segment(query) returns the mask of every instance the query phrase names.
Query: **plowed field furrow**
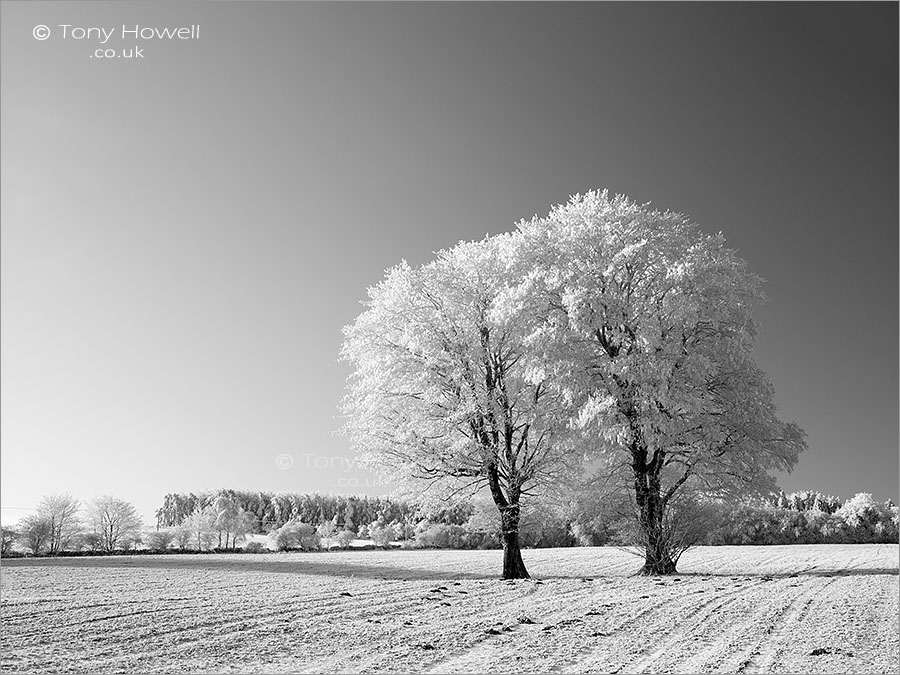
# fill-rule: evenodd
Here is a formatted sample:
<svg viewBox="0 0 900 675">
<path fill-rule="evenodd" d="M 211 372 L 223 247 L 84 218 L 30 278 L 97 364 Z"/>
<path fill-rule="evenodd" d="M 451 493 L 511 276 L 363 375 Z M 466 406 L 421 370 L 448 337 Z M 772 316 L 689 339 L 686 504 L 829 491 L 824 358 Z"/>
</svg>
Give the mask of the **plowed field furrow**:
<svg viewBox="0 0 900 675">
<path fill-rule="evenodd" d="M 896 673 L 900 636 L 898 624 L 898 546 L 715 547 L 690 550 L 679 563 L 679 575 L 658 578 L 635 576 L 641 560 L 617 549 L 589 548 L 524 551 L 523 556 L 535 580 L 504 582 L 494 578 L 500 562 L 498 551 L 385 551 L 309 554 L 226 555 L 4 560 L 0 583 L 0 672 L 11 673 L 368 672 L 560 672 L 725 672 Z"/>
</svg>

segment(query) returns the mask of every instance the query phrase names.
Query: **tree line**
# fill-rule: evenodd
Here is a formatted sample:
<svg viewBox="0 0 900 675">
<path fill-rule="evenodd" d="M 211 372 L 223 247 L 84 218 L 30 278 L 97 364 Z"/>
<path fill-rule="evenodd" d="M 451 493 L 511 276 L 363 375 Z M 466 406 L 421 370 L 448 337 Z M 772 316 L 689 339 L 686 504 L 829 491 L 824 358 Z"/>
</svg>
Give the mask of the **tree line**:
<svg viewBox="0 0 900 675">
<path fill-rule="evenodd" d="M 34 514 L 22 518 L 14 528 L 2 527 L 2 551 L 4 555 L 9 554 L 15 541 L 32 554 L 44 554 L 55 555 L 79 550 L 100 551 L 109 553 L 119 550 L 128 550 L 141 542 L 142 524 L 134 506 L 127 501 L 108 495 L 98 497 L 84 504 L 69 493 L 44 496 L 38 504 Z"/>
<path fill-rule="evenodd" d="M 247 542 L 248 534 L 268 534 L 269 549 L 315 551 L 360 546 L 360 540 L 382 548 L 498 549 L 502 547 L 502 523 L 491 502 L 480 499 L 457 505 L 451 510 L 432 510 L 415 503 L 379 498 L 336 495 L 282 495 L 282 499 L 297 504 L 318 504 L 317 509 L 283 511 L 284 520 L 269 520 L 251 516 L 240 496 L 265 494 L 223 489 L 196 499 L 193 510 L 176 517 L 160 508 L 156 527 L 142 527 L 124 501 L 115 499 L 115 509 L 106 497 L 90 503 L 105 502 L 104 511 L 132 515 L 116 528 L 115 518 L 105 517 L 94 527 L 86 509 L 69 495 L 44 496 L 35 515 L 24 518 L 14 527 L 2 527 L 2 555 L 9 555 L 15 542 L 31 554 L 62 555 L 78 552 L 107 553 L 130 550 L 151 551 L 176 551 L 243 550 L 257 553 L 268 549 L 258 540 Z M 896 543 L 898 539 L 898 507 L 890 501 L 878 503 L 866 492 L 847 500 L 810 490 L 789 494 L 779 493 L 741 503 L 710 503 L 694 522 L 695 545 L 751 545 L 853 543 Z M 633 542 L 633 525 L 627 515 L 612 508 L 591 515 L 574 502 L 563 508 L 525 508 L 519 530 L 523 547 L 630 546 Z M 171 494 L 166 496 L 166 506 L 184 502 Z M 377 505 L 378 510 L 358 508 L 359 504 Z M 326 503 L 333 508 L 319 508 Z"/>
<path fill-rule="evenodd" d="M 335 520 L 346 529 L 355 529 L 356 524 L 373 522 L 382 516 L 391 521 L 408 521 L 421 506 L 408 501 L 363 495 L 341 495 L 325 494 L 277 493 L 224 489 L 219 490 L 185 494 L 171 493 L 165 495 L 162 506 L 156 511 L 158 527 L 178 526 L 186 517 L 218 501 L 227 501 L 255 518 L 254 532 L 268 531 L 273 526 L 279 527 L 290 520 L 300 520 L 317 526 L 326 522 Z M 434 516 L 443 522 L 458 522 L 465 519 L 466 505 L 439 508 Z"/>
</svg>

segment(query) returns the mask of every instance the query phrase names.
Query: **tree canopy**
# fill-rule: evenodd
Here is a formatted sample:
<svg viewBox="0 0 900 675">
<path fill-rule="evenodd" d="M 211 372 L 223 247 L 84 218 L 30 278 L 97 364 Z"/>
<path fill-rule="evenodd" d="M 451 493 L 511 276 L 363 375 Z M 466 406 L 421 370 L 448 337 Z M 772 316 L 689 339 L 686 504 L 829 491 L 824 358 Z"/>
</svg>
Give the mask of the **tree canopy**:
<svg viewBox="0 0 900 675">
<path fill-rule="evenodd" d="M 647 566 L 655 572 L 674 570 L 674 561 L 660 542 L 667 508 L 679 492 L 715 497 L 770 493 L 776 488 L 771 470 L 791 470 L 805 444 L 800 427 L 777 418 L 773 387 L 752 356 L 758 326 L 752 317 L 753 308 L 764 299 L 761 279 L 747 270 L 746 262 L 726 246 L 722 234 L 704 234 L 682 214 L 658 211 L 604 191 L 575 196 L 565 205 L 554 208 L 547 217 L 520 223 L 519 258 L 531 262 L 531 271 L 508 289 L 509 301 L 541 309 L 545 318 L 528 342 L 542 347 L 545 361 L 553 364 L 555 385 L 580 402 L 576 420 L 579 427 L 588 430 L 605 472 L 618 471 L 629 480 L 648 555 Z"/>
<path fill-rule="evenodd" d="M 527 576 L 518 547 L 520 500 L 559 480 L 571 466 L 572 445 L 569 441 L 568 407 L 562 393 L 539 378 L 525 339 L 533 330 L 534 314 L 498 302 L 509 282 L 512 236 L 502 236 L 458 245 L 439 253 L 435 260 L 415 269 L 404 263 L 389 270 L 380 284 L 369 289 L 365 311 L 346 330 L 342 355 L 353 367 L 343 408 L 352 445 L 361 453 L 361 462 L 389 474 L 393 480 L 426 483 L 440 496 L 456 491 L 488 488 L 503 521 L 505 579 Z"/>
<path fill-rule="evenodd" d="M 518 530 L 520 497 L 574 479 L 587 455 L 606 480 L 628 485 L 649 573 L 672 572 L 686 540 L 675 541 L 674 516 L 695 498 L 708 499 L 771 493 L 775 488 L 773 470 L 791 470 L 806 442 L 798 425 L 781 421 L 776 414 L 773 387 L 752 356 L 758 328 L 751 312 L 763 299 L 762 282 L 719 234 L 706 234 L 682 214 L 659 211 L 605 191 L 591 191 L 551 210 L 548 216 L 520 222 L 516 231 L 454 246 L 419 268 L 398 264 L 370 291 L 365 311 L 346 329 L 342 355 L 353 367 L 344 407 L 351 442 L 371 465 L 397 479 L 422 481 L 456 489 L 488 487 L 504 519 L 503 536 Z"/>
</svg>

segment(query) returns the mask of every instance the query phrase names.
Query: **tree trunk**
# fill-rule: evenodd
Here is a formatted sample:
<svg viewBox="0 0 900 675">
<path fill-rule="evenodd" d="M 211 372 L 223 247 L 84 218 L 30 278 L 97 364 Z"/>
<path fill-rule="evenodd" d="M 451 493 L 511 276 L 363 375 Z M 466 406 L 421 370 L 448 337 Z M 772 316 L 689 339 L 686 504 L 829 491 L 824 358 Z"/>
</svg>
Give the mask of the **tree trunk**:
<svg viewBox="0 0 900 675">
<path fill-rule="evenodd" d="M 642 441 L 640 432 L 636 430 L 632 448 L 635 494 L 638 509 L 639 525 L 642 531 L 642 542 L 645 554 L 645 563 L 640 573 L 646 575 L 667 575 L 676 573 L 676 562 L 671 558 L 669 535 L 664 526 L 664 515 L 665 505 L 661 493 L 659 473 L 663 457 L 662 453 L 655 452 L 652 460 L 647 463 L 647 451 Z"/>
<path fill-rule="evenodd" d="M 518 505 L 508 507 L 501 515 L 502 529 L 502 542 L 504 555 L 502 579 L 523 579 L 530 578 L 521 555 L 519 540 L 519 512 Z"/>
<path fill-rule="evenodd" d="M 676 573 L 676 563 L 672 560 L 667 543 L 660 537 L 655 537 L 648 531 L 648 539 L 645 549 L 645 563 L 641 570 L 641 574 L 646 575 L 668 575 Z"/>
<path fill-rule="evenodd" d="M 660 499 L 659 491 L 651 488 L 645 492 L 644 499 L 639 500 L 640 512 L 640 524 L 644 531 L 645 564 L 641 570 L 641 574 L 648 575 L 667 575 L 676 573 L 676 564 L 670 553 L 670 544 L 663 523 L 663 506 Z"/>
<path fill-rule="evenodd" d="M 500 512 L 501 518 L 501 538 L 504 554 L 502 579 L 519 579 L 530 578 L 521 555 L 519 539 L 520 512 L 519 501 L 519 489 L 509 490 L 507 498 L 500 486 L 499 474 L 495 465 L 488 468 L 488 484 L 494 501 Z"/>
</svg>

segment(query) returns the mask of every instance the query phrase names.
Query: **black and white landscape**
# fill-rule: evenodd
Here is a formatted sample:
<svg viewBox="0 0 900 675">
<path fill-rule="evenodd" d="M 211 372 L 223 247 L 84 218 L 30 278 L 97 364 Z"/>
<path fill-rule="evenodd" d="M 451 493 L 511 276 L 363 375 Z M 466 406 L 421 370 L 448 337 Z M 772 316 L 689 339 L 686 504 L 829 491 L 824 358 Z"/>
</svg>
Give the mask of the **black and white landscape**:
<svg viewBox="0 0 900 675">
<path fill-rule="evenodd" d="M 223 3 L 2 2 L 0 77 L 2 264 L 2 540 L 0 672 L 86 672 L 543 672 L 894 673 L 900 668 L 898 506 L 898 12 L 896 3 L 233 2 Z"/>
</svg>

